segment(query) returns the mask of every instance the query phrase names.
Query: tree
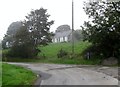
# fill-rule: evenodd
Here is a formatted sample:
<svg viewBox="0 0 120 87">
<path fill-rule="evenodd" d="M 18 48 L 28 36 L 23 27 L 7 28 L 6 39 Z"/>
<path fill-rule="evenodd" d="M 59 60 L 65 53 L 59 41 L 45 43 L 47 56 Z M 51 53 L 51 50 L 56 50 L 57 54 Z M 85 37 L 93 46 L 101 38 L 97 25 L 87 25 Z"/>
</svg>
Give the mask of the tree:
<svg viewBox="0 0 120 87">
<path fill-rule="evenodd" d="M 26 25 L 27 23 L 27 28 L 30 32 L 31 33 L 31 37 L 29 38 L 31 38 L 36 42 L 33 44 L 37 46 L 38 45 L 47 45 L 48 43 L 52 41 L 51 36 L 52 35 L 49 30 L 50 30 L 50 26 L 54 23 L 53 19 L 52 21 L 48 21 L 48 18 L 51 16 L 47 13 L 47 9 L 39 8 L 41 9 L 33 10 L 31 11 L 29 15 L 28 13 L 28 16 L 25 17 L 27 18 Z"/>
<path fill-rule="evenodd" d="M 28 30 L 27 29 L 26 25 L 22 26 L 21 27 L 16 33 L 14 37 L 14 41 L 12 46 L 9 52 L 9 56 L 12 57 L 17 57 L 28 58 L 36 56 L 38 53 L 39 52 L 40 52 L 34 45 L 34 43 L 30 37 L 30 34 Z"/>
<path fill-rule="evenodd" d="M 2 46 L 3 48 L 7 48 L 11 47 L 14 41 L 14 36 L 18 30 L 19 30 L 22 25 L 23 24 L 19 21 L 15 22 L 14 22 L 10 24 L 8 28 L 7 33 L 4 37 L 3 41 L 2 42 Z"/>
<path fill-rule="evenodd" d="M 14 33 L 12 33 L 12 38 L 11 40 L 12 44 L 10 48 L 10 51 L 8 52 L 8 56 L 13 57 L 31 58 L 38 56 L 36 55 L 41 51 L 38 49 L 38 45 L 46 45 L 51 41 L 51 37 L 52 35 L 49 31 L 50 27 L 53 23 L 53 21 L 48 22 L 48 19 L 50 15 L 48 15 L 47 10 L 42 8 L 40 8 L 40 9 L 32 11 L 31 12 L 27 17 L 26 15 L 27 21 L 26 19 L 23 23 L 22 21 L 22 26 Z M 8 32 L 7 35 L 8 36 L 9 36 Z"/>
<path fill-rule="evenodd" d="M 87 3 L 87 5 L 84 9 L 87 15 L 89 15 L 89 19 L 90 18 L 93 20 L 91 21 L 85 22 L 83 27 L 82 25 L 82 28 L 84 36 L 84 40 L 88 40 L 88 41 L 93 43 L 94 47 L 96 47 L 96 50 L 98 50 L 100 56 L 100 54 L 104 55 L 104 57 L 111 57 L 111 56 L 119 58 L 120 56 L 119 57 L 120 49 L 120 1 L 118 2 L 111 2 L 107 3 L 103 2 L 101 3 L 97 2 L 89 3 L 89 6 Z"/>
</svg>

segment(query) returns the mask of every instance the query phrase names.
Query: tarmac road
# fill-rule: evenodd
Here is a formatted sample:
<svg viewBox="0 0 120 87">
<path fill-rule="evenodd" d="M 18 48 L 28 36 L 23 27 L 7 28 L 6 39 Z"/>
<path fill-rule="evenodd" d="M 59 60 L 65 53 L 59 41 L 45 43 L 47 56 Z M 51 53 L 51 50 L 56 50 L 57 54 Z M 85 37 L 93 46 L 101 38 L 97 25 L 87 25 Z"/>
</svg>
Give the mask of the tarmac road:
<svg viewBox="0 0 120 87">
<path fill-rule="evenodd" d="M 11 64 L 20 65 L 30 69 L 36 73 L 41 76 L 39 80 L 35 83 L 38 85 L 118 85 L 118 79 L 114 78 L 113 77 L 108 75 L 101 72 L 98 72 L 94 70 L 85 68 L 83 67 L 79 67 L 76 65 L 72 65 L 56 64 L 49 64 L 35 63 L 37 64 L 33 63 L 13 63 L 9 62 L 9 64 Z"/>
</svg>

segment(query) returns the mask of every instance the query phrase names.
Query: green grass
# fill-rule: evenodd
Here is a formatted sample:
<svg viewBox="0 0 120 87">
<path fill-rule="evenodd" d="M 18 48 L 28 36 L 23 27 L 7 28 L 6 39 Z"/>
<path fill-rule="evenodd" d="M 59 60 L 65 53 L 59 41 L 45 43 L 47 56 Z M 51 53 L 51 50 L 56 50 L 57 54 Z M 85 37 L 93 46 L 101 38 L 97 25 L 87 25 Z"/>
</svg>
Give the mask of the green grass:
<svg viewBox="0 0 120 87">
<path fill-rule="evenodd" d="M 41 51 L 42 52 L 37 55 L 41 58 L 40 62 L 49 63 L 53 63 L 62 64 L 60 63 L 65 64 L 91 64 L 89 65 L 93 64 L 91 65 L 95 64 L 99 64 L 100 60 L 98 59 L 85 60 L 80 54 L 89 46 L 92 44 L 88 42 L 84 42 L 80 41 L 82 42 L 78 42 L 74 44 L 74 46 L 75 56 L 71 59 L 67 56 L 63 58 L 57 58 L 57 54 L 58 52 L 61 48 L 67 52 L 69 53 L 69 56 L 72 52 L 72 44 L 70 43 L 53 43 L 48 45 L 44 47 L 39 47 L 39 48 Z M 46 56 L 45 57 L 45 58 L 42 57 Z"/>
<path fill-rule="evenodd" d="M 87 47 L 91 45 L 91 43 L 87 42 L 88 41 L 84 42 L 80 41 L 82 42 L 78 42 L 74 44 L 74 52 L 75 50 L 74 54 L 75 53 L 73 58 L 71 60 L 70 56 L 72 53 L 72 44 L 70 43 L 52 43 L 46 46 L 42 47 L 39 46 L 38 48 L 42 51 L 38 54 L 38 58 L 33 58 L 29 59 L 23 58 L 8 58 L 4 59 L 7 61 L 18 62 L 37 62 L 46 63 L 50 63 L 65 64 L 91 64 L 89 65 L 93 64 L 91 65 L 95 64 L 99 64 L 100 60 L 98 58 L 94 59 L 86 60 L 80 55 Z M 63 58 L 57 58 L 57 54 L 61 48 L 67 52 L 68 52 L 69 55 Z M 7 51 L 8 50 L 3 51 L 6 53 Z"/>
<path fill-rule="evenodd" d="M 5 87 L 8 85 L 32 85 L 36 79 L 36 75 L 31 71 L 19 66 L 12 65 L 4 63 L 2 63 L 2 85 Z"/>
<path fill-rule="evenodd" d="M 50 44 L 44 47 L 39 47 L 42 52 L 38 54 L 40 55 L 37 56 L 43 56 L 43 54 L 48 58 L 57 58 L 57 54 L 58 52 L 61 48 L 66 51 L 70 53 L 72 53 L 72 44 L 70 43 L 54 43 Z M 85 42 L 78 42 L 74 44 L 74 48 L 75 54 L 79 54 L 87 48 L 90 44 L 91 43 Z"/>
<path fill-rule="evenodd" d="M 0 60 L 0 87 L 1 87 L 2 83 L 2 62 Z"/>
</svg>

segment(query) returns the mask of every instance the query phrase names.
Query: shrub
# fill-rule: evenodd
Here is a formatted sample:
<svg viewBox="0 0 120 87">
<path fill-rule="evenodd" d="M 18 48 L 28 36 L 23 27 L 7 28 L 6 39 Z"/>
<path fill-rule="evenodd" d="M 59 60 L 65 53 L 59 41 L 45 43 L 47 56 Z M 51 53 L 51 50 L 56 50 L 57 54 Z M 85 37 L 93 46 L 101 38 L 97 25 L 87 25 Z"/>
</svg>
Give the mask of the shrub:
<svg viewBox="0 0 120 87">
<path fill-rule="evenodd" d="M 37 55 L 40 51 L 40 50 L 34 47 L 26 45 L 21 45 L 17 46 L 13 46 L 10 50 L 10 52 L 9 50 L 6 56 L 11 57 L 17 57 L 28 58 L 37 56 Z"/>
<path fill-rule="evenodd" d="M 62 49 L 58 51 L 57 56 L 59 58 L 63 58 L 65 55 L 66 57 L 68 53 Z"/>
<path fill-rule="evenodd" d="M 102 52 L 100 51 L 102 51 L 100 47 L 98 46 L 92 45 L 90 46 L 81 53 L 81 55 L 83 55 L 85 59 L 98 58 L 103 58 Z"/>
</svg>

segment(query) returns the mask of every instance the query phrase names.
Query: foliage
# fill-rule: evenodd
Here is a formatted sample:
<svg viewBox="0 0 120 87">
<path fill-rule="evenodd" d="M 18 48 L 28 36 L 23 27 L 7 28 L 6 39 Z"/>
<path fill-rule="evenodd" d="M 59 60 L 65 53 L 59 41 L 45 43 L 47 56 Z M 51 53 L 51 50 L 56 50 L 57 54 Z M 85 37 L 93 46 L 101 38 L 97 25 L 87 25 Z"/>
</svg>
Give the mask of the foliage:
<svg viewBox="0 0 120 87">
<path fill-rule="evenodd" d="M 6 61 L 11 62 L 34 62 L 49 63 L 64 64 L 91 64 L 89 65 L 94 64 L 98 64 L 100 63 L 100 59 L 98 58 L 93 58 L 89 60 L 85 60 L 81 54 L 82 53 L 90 46 L 91 46 L 91 43 L 90 43 L 86 41 L 85 42 L 79 41 L 81 42 L 76 42 L 75 45 L 75 54 L 74 58 L 71 59 L 70 57 L 71 53 L 71 49 L 72 49 L 71 45 L 73 44 L 69 43 L 50 43 L 49 45 L 45 46 L 39 46 L 39 49 L 42 51 L 38 54 L 38 58 L 34 59 L 23 58 L 22 61 L 20 57 L 14 58 L 6 58 Z M 64 58 L 57 58 L 57 55 L 56 55 L 61 48 L 66 52 L 68 53 L 68 55 L 63 57 Z M 7 50 L 3 50 L 3 52 L 7 52 Z M 45 59 L 44 57 L 45 55 Z M 5 61 L 4 59 L 3 61 Z"/>
<path fill-rule="evenodd" d="M 102 3 L 96 2 L 91 3 L 87 4 L 87 5 L 84 9 L 87 15 L 89 15 L 89 19 L 90 18 L 93 20 L 91 21 L 85 22 L 83 27 L 82 28 L 84 36 L 84 40 L 89 40 L 87 41 L 92 42 L 95 47 L 98 47 L 95 49 L 99 50 L 99 56 L 102 52 L 102 55 L 107 58 L 108 57 L 113 56 L 118 58 L 120 51 L 120 2 L 111 2 L 107 3 L 103 2 Z"/>
<path fill-rule="evenodd" d="M 12 46 L 11 47 L 8 51 L 9 52 L 4 52 L 3 55 L 3 57 L 17 57 L 28 58 L 36 56 L 39 51 L 39 50 L 35 48 L 34 43 L 31 39 L 30 36 L 30 34 L 27 29 L 26 26 L 22 26 L 16 33 L 14 36 L 14 42 L 12 42 Z"/>
<path fill-rule="evenodd" d="M 72 44 L 70 43 L 65 43 L 67 42 L 63 43 L 52 43 L 48 45 L 43 47 L 39 46 L 39 49 L 41 49 L 41 54 L 40 52 L 38 56 L 42 56 L 44 53 L 47 59 L 48 58 L 52 59 L 57 58 L 57 55 L 56 54 L 62 49 L 70 54 L 71 52 L 72 54 Z M 79 55 L 80 54 L 88 47 L 92 44 L 86 41 L 85 42 L 79 41 L 81 42 L 77 42 L 74 44 L 74 48 L 75 54 Z"/>
<path fill-rule="evenodd" d="M 27 17 L 26 15 L 27 21 L 24 22 L 27 24 L 27 28 L 30 32 L 31 33 L 31 37 L 29 37 L 35 41 L 35 43 L 33 44 L 38 45 L 46 45 L 53 40 L 51 40 L 51 35 L 52 35 L 49 30 L 50 30 L 50 26 L 54 23 L 53 19 L 52 21 L 48 21 L 48 18 L 51 16 L 47 13 L 47 9 L 39 8 L 41 9 L 34 10 L 30 12 L 30 15 L 29 13 Z"/>
<path fill-rule="evenodd" d="M 41 53 L 39 53 L 40 61 L 38 62 L 53 63 L 57 63 L 61 64 L 59 63 L 66 64 L 99 64 L 100 60 L 99 62 L 99 57 L 97 60 L 97 58 L 95 59 L 85 60 L 81 54 L 82 54 L 82 52 L 90 46 L 91 46 L 91 43 L 90 43 L 86 41 L 85 42 L 79 41 L 81 42 L 76 42 L 74 46 L 75 46 L 75 53 L 74 58 L 72 58 L 70 57 L 72 53 L 72 44 L 70 43 L 52 43 L 44 47 L 38 47 L 41 49 Z M 62 58 L 58 58 L 56 54 L 61 50 L 62 48 L 66 53 L 67 51 L 67 56 L 65 56 Z M 45 59 L 43 58 L 42 57 L 43 53 L 46 57 Z"/>
<path fill-rule="evenodd" d="M 40 51 L 41 50 L 37 49 L 38 44 L 39 45 L 43 46 L 41 45 L 47 45 L 50 41 L 51 43 L 51 38 L 52 34 L 49 32 L 50 26 L 55 22 L 51 21 L 49 23 L 48 19 L 50 15 L 48 15 L 47 10 L 42 8 L 39 9 L 31 11 L 32 12 L 25 17 L 27 18 L 23 23 L 22 21 L 22 25 L 19 29 L 18 28 L 16 32 L 11 34 L 12 37 L 9 38 L 12 38 L 11 40 L 12 44 L 10 44 L 10 51 L 9 51 L 7 56 L 11 57 L 15 57 L 30 58 L 36 57 L 37 55 Z M 10 36 L 8 32 L 7 35 L 4 37 L 7 38 L 9 37 L 6 37 L 7 36 Z M 7 40 L 5 43 L 10 41 Z M 8 30 L 9 32 L 9 29 Z"/>
<path fill-rule="evenodd" d="M 99 49 L 97 48 L 101 48 L 95 45 L 91 45 L 85 49 L 85 50 L 80 54 L 84 56 L 84 59 L 92 59 L 97 58 L 101 59 L 101 62 L 103 57 L 103 56 Z"/>
<path fill-rule="evenodd" d="M 68 54 L 67 52 L 62 49 L 61 48 L 57 54 L 57 57 L 60 58 L 62 58 Z"/>
<path fill-rule="evenodd" d="M 22 22 L 17 22 L 19 21 L 15 22 L 14 22 L 9 25 L 7 32 L 7 34 L 5 34 L 4 39 L 2 41 L 2 48 L 8 48 L 12 46 L 14 41 L 14 36 L 18 30 L 19 30 L 22 25 Z"/>
<path fill-rule="evenodd" d="M 12 85 L 10 86 L 22 85 L 33 85 L 33 83 L 36 79 L 36 76 L 32 71 L 25 69 L 22 67 L 17 66 L 4 63 L 2 63 L 2 85 L 3 87 L 8 86 Z"/>
</svg>

